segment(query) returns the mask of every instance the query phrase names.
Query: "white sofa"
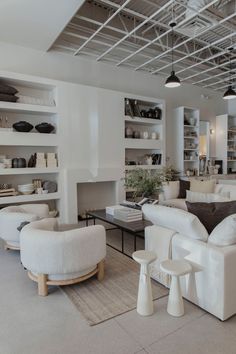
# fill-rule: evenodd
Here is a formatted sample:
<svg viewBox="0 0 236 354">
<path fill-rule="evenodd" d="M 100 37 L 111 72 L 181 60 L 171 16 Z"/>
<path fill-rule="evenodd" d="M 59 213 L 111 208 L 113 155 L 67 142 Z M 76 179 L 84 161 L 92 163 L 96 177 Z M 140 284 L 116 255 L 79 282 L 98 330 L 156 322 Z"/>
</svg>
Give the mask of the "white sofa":
<svg viewBox="0 0 236 354">
<path fill-rule="evenodd" d="M 89 278 L 96 274 L 99 280 L 102 280 L 104 275 L 104 259 L 106 255 L 106 241 L 105 228 L 100 225 L 91 226 L 83 228 L 79 228 L 61 232 L 57 231 L 57 223 L 56 219 L 51 218 L 33 222 L 23 228 L 20 235 L 21 260 L 24 267 L 28 270 L 28 274 L 31 279 L 38 283 L 38 294 L 45 297 L 48 293 L 48 285 L 67 285 L 77 283 Z"/>
<path fill-rule="evenodd" d="M 179 192 L 179 181 L 170 181 L 172 182 L 168 182 L 163 185 L 163 192 L 160 194 L 159 199 L 159 204 L 161 205 L 178 208 L 185 210 L 187 210 L 186 202 L 185 204 L 186 199 L 178 198 Z M 222 182 L 215 185 L 215 188 L 214 193 L 228 194 L 230 200 L 236 200 L 236 185 L 234 184 L 231 185 L 222 180 Z"/>
<path fill-rule="evenodd" d="M 47 204 L 23 204 L 25 205 L 9 206 L 4 208 L 0 210 L 0 238 L 5 241 L 5 249 L 9 249 L 20 250 L 20 243 L 19 238 L 20 232 L 18 229 L 23 222 L 29 222 L 49 217 L 49 209 Z"/>
<path fill-rule="evenodd" d="M 151 277 L 169 287 L 169 278 L 161 275 L 160 266 L 160 261 L 166 258 L 173 259 L 187 259 L 193 267 L 193 272 L 189 275 L 181 276 L 181 285 L 183 296 L 190 301 L 224 321 L 236 313 L 236 245 L 221 247 L 211 244 L 206 237 L 206 230 L 204 231 L 199 220 L 192 214 L 175 208 L 163 207 L 159 207 L 167 210 L 161 210 L 165 216 L 160 219 L 159 214 L 158 206 L 146 205 L 143 208 L 145 218 L 150 220 L 154 225 L 145 229 L 145 249 L 153 251 L 160 257 L 152 266 L 151 271 Z M 185 217 L 182 221 L 180 216 L 181 213 L 185 213 Z M 195 229 L 193 234 L 191 228 Z"/>
</svg>

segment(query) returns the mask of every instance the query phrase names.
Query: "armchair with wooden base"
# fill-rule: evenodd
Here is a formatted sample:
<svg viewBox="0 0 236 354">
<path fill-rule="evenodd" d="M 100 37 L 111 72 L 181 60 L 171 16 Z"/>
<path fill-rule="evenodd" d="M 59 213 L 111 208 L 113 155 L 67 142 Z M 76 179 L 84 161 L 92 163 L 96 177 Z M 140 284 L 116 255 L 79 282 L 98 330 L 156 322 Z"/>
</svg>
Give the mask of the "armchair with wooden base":
<svg viewBox="0 0 236 354">
<path fill-rule="evenodd" d="M 44 219 L 42 220 L 33 222 L 23 228 L 20 235 L 21 259 L 23 266 L 28 270 L 28 274 L 31 279 L 38 283 L 38 294 L 44 296 L 48 296 L 48 285 L 53 285 L 57 286 L 68 285 L 78 283 L 91 277 L 97 275 L 98 280 L 102 280 L 104 276 L 104 261 L 106 254 L 106 242 L 105 229 L 102 225 L 97 225 L 60 232 L 56 231 L 57 223 L 55 219 Z"/>
</svg>

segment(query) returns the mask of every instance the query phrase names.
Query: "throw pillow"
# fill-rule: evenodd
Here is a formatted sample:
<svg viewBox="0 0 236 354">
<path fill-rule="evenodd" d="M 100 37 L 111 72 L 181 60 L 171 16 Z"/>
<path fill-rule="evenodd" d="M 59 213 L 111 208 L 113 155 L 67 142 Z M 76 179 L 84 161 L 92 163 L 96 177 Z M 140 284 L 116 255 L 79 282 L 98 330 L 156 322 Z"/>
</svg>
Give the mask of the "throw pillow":
<svg viewBox="0 0 236 354">
<path fill-rule="evenodd" d="M 235 244 L 236 244 L 236 214 L 232 214 L 224 219 L 223 221 L 216 226 L 210 235 L 208 240 L 208 242 L 217 246 L 229 246 Z"/>
<path fill-rule="evenodd" d="M 197 216 L 202 223 L 208 231 L 209 235 L 215 227 L 224 219 L 228 216 L 233 214 L 236 213 L 236 201 L 222 202 L 204 203 L 198 202 L 200 203 L 191 203 L 187 201 L 186 200 L 186 204 L 189 212 Z"/>
<path fill-rule="evenodd" d="M 193 203 L 196 202 L 202 202 L 206 203 L 217 202 L 225 202 L 230 201 L 230 199 L 226 197 L 221 196 L 221 194 L 211 193 L 204 193 L 187 191 L 187 194 L 186 201 Z"/>
<path fill-rule="evenodd" d="M 155 205 L 147 205 L 147 204 L 142 207 L 143 214 L 145 219 L 150 220 L 153 224 L 168 228 L 175 231 L 180 234 L 190 238 L 197 239 L 204 241 L 207 241 L 208 237 L 208 234 L 205 228 L 198 218 L 194 215 L 186 211 L 180 209 L 163 206 Z"/>
<path fill-rule="evenodd" d="M 164 200 L 175 199 L 178 197 L 179 191 L 179 181 L 172 181 L 164 183 L 163 182 L 162 189 L 164 196 Z"/>
<path fill-rule="evenodd" d="M 182 198 L 185 199 L 186 197 L 186 191 L 189 190 L 190 190 L 190 181 L 185 180 L 181 180 L 180 178 L 179 183 L 179 193 L 178 198 Z"/>
<path fill-rule="evenodd" d="M 17 93 L 19 91 L 13 87 L 3 84 L 0 84 L 0 93 L 11 95 L 13 95 Z"/>
<path fill-rule="evenodd" d="M 16 229 L 20 232 L 24 227 L 30 223 L 29 221 L 24 221 L 23 223 L 22 221 L 19 227 L 16 227 L 18 228 Z"/>
<path fill-rule="evenodd" d="M 194 192 L 209 193 L 214 193 L 215 188 L 215 184 L 216 184 L 215 180 L 202 181 L 196 180 L 191 180 L 190 185 L 190 191 Z"/>
</svg>

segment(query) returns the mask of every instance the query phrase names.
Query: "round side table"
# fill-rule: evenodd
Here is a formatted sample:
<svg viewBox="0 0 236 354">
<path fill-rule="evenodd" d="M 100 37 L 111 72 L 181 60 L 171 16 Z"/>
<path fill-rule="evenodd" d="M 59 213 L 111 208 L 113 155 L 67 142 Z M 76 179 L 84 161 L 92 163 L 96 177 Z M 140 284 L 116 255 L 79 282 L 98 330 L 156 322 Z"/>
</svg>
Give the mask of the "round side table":
<svg viewBox="0 0 236 354">
<path fill-rule="evenodd" d="M 190 273 L 192 271 L 192 267 L 187 260 L 167 260 L 162 262 L 161 261 L 160 269 L 164 272 L 168 274 L 172 277 L 168 301 L 167 310 L 168 313 L 173 316 L 179 317 L 184 315 L 184 308 L 181 290 L 179 277 L 186 274 Z"/>
<path fill-rule="evenodd" d="M 148 316 L 152 314 L 153 314 L 153 302 L 151 284 L 149 272 L 149 264 L 151 263 L 157 259 L 157 257 L 155 253 L 150 251 L 140 250 L 142 251 L 137 251 L 132 254 L 133 259 L 138 263 L 141 265 L 140 272 L 139 284 L 137 304 L 137 311 L 140 315 L 144 316 Z"/>
</svg>

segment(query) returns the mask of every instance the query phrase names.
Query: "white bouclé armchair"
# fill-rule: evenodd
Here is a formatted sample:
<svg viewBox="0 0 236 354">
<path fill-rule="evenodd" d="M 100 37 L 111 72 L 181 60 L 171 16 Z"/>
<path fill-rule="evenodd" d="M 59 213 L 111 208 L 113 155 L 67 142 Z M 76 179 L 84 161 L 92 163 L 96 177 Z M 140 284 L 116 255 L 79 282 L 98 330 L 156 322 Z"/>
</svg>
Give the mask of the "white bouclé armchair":
<svg viewBox="0 0 236 354">
<path fill-rule="evenodd" d="M 57 231 L 57 221 L 54 219 L 43 219 L 43 220 L 32 222 L 23 228 L 20 235 L 21 259 L 22 263 L 27 270 L 30 278 L 38 283 L 38 294 L 42 296 L 48 295 L 48 285 L 68 285 L 77 283 L 87 279 L 97 274 L 98 280 L 102 280 L 104 275 L 104 259 L 106 255 L 106 241 L 105 228 L 100 225 L 92 226 L 65 231 Z"/>
<path fill-rule="evenodd" d="M 18 229 L 23 222 L 29 222 L 49 217 L 49 209 L 47 204 L 25 204 L 23 205 L 9 206 L 4 208 L 0 210 L 0 238 L 5 241 L 5 249 L 9 249 L 20 250 L 20 243 L 19 238 L 20 232 Z"/>
</svg>

